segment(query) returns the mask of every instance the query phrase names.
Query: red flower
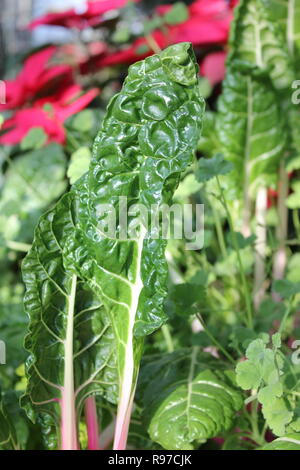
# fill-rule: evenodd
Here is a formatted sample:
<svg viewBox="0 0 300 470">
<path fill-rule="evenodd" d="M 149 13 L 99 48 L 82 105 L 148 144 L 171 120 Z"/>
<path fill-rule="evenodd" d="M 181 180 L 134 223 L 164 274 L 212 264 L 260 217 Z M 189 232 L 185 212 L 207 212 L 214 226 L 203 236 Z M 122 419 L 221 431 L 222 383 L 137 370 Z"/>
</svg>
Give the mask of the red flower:
<svg viewBox="0 0 300 470">
<path fill-rule="evenodd" d="M 103 21 L 103 15 L 110 10 L 117 9 L 124 7 L 129 0 L 104 0 L 102 1 L 87 1 L 84 11 L 81 11 L 75 8 L 60 12 L 49 13 L 42 17 L 36 19 L 31 22 L 28 27 L 31 30 L 41 25 L 54 25 L 72 28 L 83 29 L 88 26 L 93 26 L 97 25 Z M 132 0 L 136 2 L 140 0 Z"/>
<path fill-rule="evenodd" d="M 227 42 L 230 25 L 233 16 L 230 8 L 226 0 L 196 0 L 189 8 L 189 19 L 183 23 L 170 27 L 169 30 L 170 39 L 172 43 L 183 42 L 185 41 L 193 43 L 193 45 L 204 45 Z M 164 14 L 173 6 L 169 5 L 166 5 L 158 8 L 158 13 Z"/>
<path fill-rule="evenodd" d="M 222 51 L 218 51 L 220 52 L 215 52 L 207 55 L 202 62 L 200 66 L 200 71 L 201 75 L 206 77 L 208 79 L 212 86 L 220 82 L 224 79 L 225 73 L 225 68 L 226 52 Z"/>
<path fill-rule="evenodd" d="M 232 12 L 226 0 L 196 0 L 189 8 L 189 19 L 180 24 L 167 27 L 167 34 L 163 34 L 159 29 L 151 34 L 162 49 L 170 44 L 187 41 L 193 43 L 193 45 L 200 46 L 212 44 L 222 44 L 227 42 L 231 22 L 233 17 Z M 145 37 L 137 40 L 128 48 L 112 53 L 108 52 L 99 59 L 96 63 L 98 67 L 110 66 L 118 64 L 129 64 L 153 54 L 151 48 L 146 52 L 139 53 L 139 48 L 148 44 Z M 169 5 L 165 5 L 157 8 L 158 14 L 164 14 L 173 6 Z"/>
<path fill-rule="evenodd" d="M 79 96 L 82 90 L 78 85 L 73 85 L 56 95 L 38 100 L 34 104 L 33 108 L 24 109 L 16 112 L 13 117 L 5 121 L 1 129 L 8 131 L 0 137 L 0 144 L 16 144 L 21 141 L 32 127 L 42 127 L 48 136 L 48 142 L 57 142 L 63 144 L 65 141 L 65 131 L 63 125 L 64 121 L 69 117 L 85 108 L 95 97 L 100 92 L 96 89 L 92 89 L 83 95 Z"/>
<path fill-rule="evenodd" d="M 118 64 L 131 64 L 148 56 L 153 54 L 152 50 L 149 46 L 145 38 L 139 38 L 129 47 L 111 54 L 107 53 L 97 60 L 96 59 L 95 65 L 98 67 L 112 66 Z M 155 31 L 152 35 L 159 47 L 163 48 L 167 46 L 167 38 L 159 31 Z M 147 47 L 145 51 L 142 50 L 143 47 Z M 141 49 L 141 52 L 138 50 Z"/>
<path fill-rule="evenodd" d="M 51 89 L 57 88 L 58 83 L 61 88 L 72 82 L 72 67 L 65 65 L 47 66 L 49 60 L 57 50 L 55 46 L 51 46 L 30 56 L 25 62 L 23 68 L 15 80 L 6 80 L 6 104 L 0 104 L 0 111 L 16 108 L 21 106 L 27 101 L 31 101 L 38 95 L 42 95 L 49 92 L 49 88 Z"/>
</svg>

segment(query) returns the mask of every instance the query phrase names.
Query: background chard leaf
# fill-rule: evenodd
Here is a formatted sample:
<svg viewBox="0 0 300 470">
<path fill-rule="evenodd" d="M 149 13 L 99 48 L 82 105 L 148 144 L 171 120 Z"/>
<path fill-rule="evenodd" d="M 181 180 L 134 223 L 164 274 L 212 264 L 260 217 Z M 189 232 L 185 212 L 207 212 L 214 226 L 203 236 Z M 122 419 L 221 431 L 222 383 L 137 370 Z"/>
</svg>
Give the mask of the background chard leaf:
<svg viewBox="0 0 300 470">
<path fill-rule="evenodd" d="M 243 397 L 231 380 L 231 374 L 222 370 L 222 365 L 211 356 L 201 352 L 199 347 L 193 347 L 192 349 L 178 350 L 173 353 L 160 356 L 149 357 L 144 363 L 139 383 L 138 394 L 143 402 L 148 426 L 148 431 L 152 440 L 158 443 L 166 449 L 192 449 L 197 448 L 200 442 L 216 436 L 232 426 L 235 414 L 243 406 Z"/>
<path fill-rule="evenodd" d="M 238 191 L 246 193 L 246 196 L 250 190 L 252 195 L 260 184 L 273 184 L 276 180 L 276 170 L 284 149 L 286 136 L 282 118 L 275 93 L 269 81 L 262 77 L 253 78 L 249 75 L 245 75 L 235 70 L 229 70 L 223 85 L 223 91 L 218 103 L 217 131 L 225 158 L 234 163 L 234 169 L 231 174 L 234 178 Z"/>
<path fill-rule="evenodd" d="M 282 34 L 276 22 L 269 21 L 268 12 L 274 6 L 270 4 L 269 8 L 262 4 L 262 0 L 242 0 L 237 7 L 235 11 L 235 19 L 231 30 L 230 41 L 231 50 L 228 59 L 229 66 L 234 60 L 238 66 L 245 71 L 254 71 L 269 74 L 275 88 L 279 90 L 289 89 L 294 78 L 294 72 L 289 55 L 287 46 L 282 40 Z"/>
<path fill-rule="evenodd" d="M 65 426 L 64 417 L 66 410 L 79 416 L 84 399 L 91 394 L 100 393 L 114 400 L 117 388 L 115 371 L 114 340 L 109 321 L 102 306 L 92 291 L 63 264 L 63 249 L 69 235 L 73 231 L 76 218 L 73 201 L 74 193 L 68 193 L 54 208 L 42 216 L 37 227 L 33 245 L 23 264 L 23 275 L 26 286 L 25 308 L 30 318 L 29 333 L 24 344 L 30 353 L 27 361 L 28 387 L 22 403 L 31 419 L 43 412 L 51 415 L 58 426 Z M 72 307 L 72 295 L 74 304 Z"/>
</svg>

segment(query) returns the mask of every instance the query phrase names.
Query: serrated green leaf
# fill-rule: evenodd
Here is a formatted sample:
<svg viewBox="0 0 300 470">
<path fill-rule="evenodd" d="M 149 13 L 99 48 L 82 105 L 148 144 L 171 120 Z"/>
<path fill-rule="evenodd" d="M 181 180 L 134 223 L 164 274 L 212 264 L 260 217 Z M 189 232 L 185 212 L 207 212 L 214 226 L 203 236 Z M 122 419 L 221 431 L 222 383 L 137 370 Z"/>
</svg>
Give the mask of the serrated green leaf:
<svg viewBox="0 0 300 470">
<path fill-rule="evenodd" d="M 197 181 L 201 182 L 205 182 L 216 176 L 223 175 L 229 173 L 233 168 L 232 162 L 225 161 L 223 155 L 218 154 L 213 157 L 208 159 L 205 158 L 201 158 L 198 164 L 198 166 L 195 174 Z"/>
<path fill-rule="evenodd" d="M 288 409 L 286 401 L 282 398 L 276 398 L 272 400 L 266 400 L 263 405 L 262 409 L 264 417 L 275 435 L 280 436 L 284 435 L 286 431 L 286 427 L 292 420 L 293 416 L 293 412 Z"/>
<path fill-rule="evenodd" d="M 43 147 L 47 141 L 48 137 L 43 128 L 41 127 L 35 127 L 31 129 L 30 130 L 22 140 L 20 145 L 22 150 L 34 150 L 39 149 Z"/>
<path fill-rule="evenodd" d="M 186 5 L 182 2 L 176 2 L 164 16 L 164 20 L 166 24 L 173 25 L 179 24 L 185 22 L 189 17 L 189 11 Z"/>
<path fill-rule="evenodd" d="M 285 89 L 289 89 L 295 77 L 293 68 L 286 45 L 282 40 L 282 36 L 281 32 L 278 28 L 277 22 L 269 21 L 268 14 L 268 10 L 263 4 L 261 0 L 241 0 L 238 6 L 235 10 L 235 18 L 232 26 L 230 38 L 231 51 L 228 58 L 228 64 L 235 62 L 240 69 L 245 71 L 252 72 L 256 70 L 269 75 L 275 87 L 280 90 Z"/>
<path fill-rule="evenodd" d="M 277 280 L 273 282 L 273 291 L 277 292 L 282 298 L 287 299 L 299 293 L 300 293 L 300 282 L 294 283 L 286 279 L 282 279 L 284 280 Z"/>
<path fill-rule="evenodd" d="M 249 361 L 245 361 L 238 364 L 236 368 L 237 380 L 238 385 L 244 390 L 256 389 L 260 386 L 261 382 L 261 373 L 259 369 L 258 369 L 256 365 Z"/>
<path fill-rule="evenodd" d="M 277 177 L 277 167 L 283 151 L 286 137 L 281 114 L 275 92 L 267 78 L 253 78 L 231 69 L 227 73 L 223 86 L 223 92 L 218 103 L 218 112 L 216 128 L 222 151 L 226 159 L 233 163 L 234 169 L 231 175 L 232 182 L 235 186 L 237 194 L 241 195 L 243 191 L 253 195 L 260 184 L 264 185 L 274 183 Z"/>
</svg>

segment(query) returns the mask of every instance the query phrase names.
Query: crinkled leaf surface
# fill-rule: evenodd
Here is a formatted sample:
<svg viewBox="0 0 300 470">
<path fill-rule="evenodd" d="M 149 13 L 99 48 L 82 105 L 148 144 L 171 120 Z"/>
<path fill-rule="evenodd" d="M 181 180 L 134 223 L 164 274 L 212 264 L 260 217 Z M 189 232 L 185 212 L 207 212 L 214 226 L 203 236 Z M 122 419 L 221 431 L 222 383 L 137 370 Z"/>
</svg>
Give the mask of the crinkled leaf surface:
<svg viewBox="0 0 300 470">
<path fill-rule="evenodd" d="M 200 133 L 204 103 L 198 91 L 197 64 L 190 44 L 182 43 L 171 47 L 161 53 L 131 66 L 121 92 L 113 98 L 110 103 L 94 148 L 93 157 L 86 183 L 79 195 L 79 222 L 74 237 L 70 238 L 67 248 L 67 255 L 79 276 L 85 279 L 104 305 L 110 316 L 117 342 L 117 360 L 121 385 L 120 394 L 132 393 L 131 383 L 135 384 L 142 348 L 143 336 L 154 331 L 166 320 L 163 310 L 163 304 L 166 296 L 167 270 L 165 255 L 166 241 L 160 235 L 160 226 L 156 233 L 148 232 L 140 222 L 139 215 L 122 208 L 119 197 L 126 197 L 128 209 L 141 203 L 149 215 L 153 205 L 169 204 L 178 185 L 182 171 L 191 163 Z M 116 214 L 116 234 L 108 237 L 100 224 L 107 218 L 107 203 Z M 120 217 L 127 212 L 129 229 L 140 225 L 135 234 L 122 233 Z M 106 208 L 103 214 L 98 208 Z"/>
<path fill-rule="evenodd" d="M 78 406 L 88 393 L 106 393 L 108 399 L 112 399 L 116 388 L 114 365 L 118 368 L 120 397 L 119 406 L 121 410 L 120 423 L 125 423 L 134 390 L 143 343 L 143 336 L 152 332 L 164 322 L 163 304 L 166 296 L 167 270 L 165 255 L 166 240 L 154 236 L 142 225 L 129 240 L 121 236 L 120 215 L 125 211 L 118 212 L 121 196 L 127 197 L 127 205 L 142 203 L 149 215 L 152 204 L 169 204 L 183 172 L 192 161 L 200 132 L 204 103 L 199 93 L 196 62 L 190 43 L 181 43 L 130 67 L 128 76 L 120 93 L 111 100 L 95 145 L 92 162 L 88 173 L 56 207 L 42 218 L 36 231 L 34 244 L 24 263 L 24 277 L 27 289 L 25 301 L 26 310 L 31 316 L 30 332 L 25 343 L 31 354 L 28 364 L 29 383 L 28 392 L 29 405 L 40 405 L 45 410 L 49 407 L 57 413 L 57 407 L 73 389 Z M 112 237 L 107 235 L 102 224 L 108 213 L 107 204 L 111 204 L 117 215 L 116 234 Z M 138 214 L 128 214 L 129 228 L 140 223 Z M 105 211 L 98 210 L 104 205 Z"/>
<path fill-rule="evenodd" d="M 220 366 L 212 356 L 200 352 L 198 346 L 191 349 L 180 350 L 159 357 L 155 356 L 146 360 L 142 369 L 139 387 L 149 425 L 148 429 L 151 439 L 158 443 L 166 449 L 192 449 L 197 447 L 197 442 L 208 439 L 231 427 L 235 414 L 243 405 L 242 396 L 225 373 L 220 370 Z"/>
</svg>

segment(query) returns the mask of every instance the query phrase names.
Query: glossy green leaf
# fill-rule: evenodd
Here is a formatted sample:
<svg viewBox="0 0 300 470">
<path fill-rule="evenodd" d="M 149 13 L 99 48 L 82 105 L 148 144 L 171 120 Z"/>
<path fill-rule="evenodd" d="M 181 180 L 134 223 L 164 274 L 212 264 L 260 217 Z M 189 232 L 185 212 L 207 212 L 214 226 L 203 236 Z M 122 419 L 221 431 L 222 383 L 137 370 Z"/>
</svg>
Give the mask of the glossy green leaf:
<svg viewBox="0 0 300 470">
<path fill-rule="evenodd" d="M 179 350 L 173 353 L 158 357 L 149 358 L 145 363 L 142 369 L 140 381 L 140 393 L 143 398 L 145 410 L 149 425 L 148 429 L 151 439 L 160 444 L 166 449 L 175 449 L 187 450 L 197 448 L 199 442 L 216 436 L 221 432 L 229 429 L 232 425 L 235 414 L 243 405 L 242 395 L 238 392 L 228 375 L 220 370 L 220 360 L 217 366 L 215 359 L 205 353 L 201 353 L 197 346 L 189 350 Z"/>
<path fill-rule="evenodd" d="M 202 158 L 200 160 L 196 172 L 196 177 L 197 181 L 201 182 L 205 182 L 216 176 L 223 175 L 228 173 L 232 171 L 233 167 L 232 163 L 225 161 L 223 155 L 218 154 L 213 157 L 208 159 Z"/>
<path fill-rule="evenodd" d="M 181 43 L 165 50 L 160 54 L 148 58 L 131 66 L 121 92 L 111 100 L 94 148 L 93 157 L 86 183 L 78 192 L 79 204 L 79 221 L 77 229 L 67 246 L 68 257 L 79 276 L 86 280 L 103 304 L 110 317 L 117 340 L 117 360 L 119 373 L 121 422 L 128 413 L 128 405 L 134 390 L 143 343 L 143 336 L 152 332 L 166 321 L 163 305 L 166 296 L 167 268 L 165 257 L 166 240 L 155 237 L 140 223 L 139 214 L 128 215 L 129 229 L 134 225 L 138 227 L 135 235 L 121 234 L 120 217 L 124 210 L 119 212 L 120 196 L 126 196 L 128 209 L 134 204 L 142 204 L 150 215 L 151 205 L 170 204 L 181 174 L 192 161 L 200 132 L 204 104 L 198 90 L 196 61 L 190 43 Z M 113 237 L 106 236 L 104 229 L 99 228 L 102 218 L 107 218 L 107 204 L 111 204 L 117 216 L 116 233 Z M 101 206 L 105 208 L 104 215 L 98 211 Z"/>
<path fill-rule="evenodd" d="M 183 172 L 192 161 L 200 132 L 204 103 L 198 89 L 197 66 L 191 44 L 181 43 L 131 66 L 121 92 L 112 99 L 96 141 L 89 172 L 56 207 L 42 218 L 36 231 L 34 244 L 24 263 L 24 278 L 27 290 L 25 301 L 26 310 L 31 317 L 30 332 L 25 343 L 31 354 L 28 364 L 29 383 L 28 394 L 30 405 L 41 404 L 43 409 L 51 408 L 56 414 L 60 402 L 63 412 L 67 405 L 69 419 L 76 412 L 71 408 L 74 397 L 79 408 L 83 397 L 95 392 L 104 393 L 110 401 L 119 385 L 119 406 L 115 444 L 118 448 L 124 448 L 143 343 L 143 337 L 158 328 L 166 319 L 163 308 L 167 285 L 167 267 L 165 256 L 166 240 L 148 234 L 138 215 L 129 214 L 129 231 L 134 223 L 139 226 L 134 236 L 127 237 L 121 236 L 119 205 L 119 196 L 127 197 L 127 205 L 142 203 L 150 215 L 151 204 L 169 204 Z M 117 215 L 117 230 L 113 237 L 107 236 L 101 224 L 107 215 L 107 204 L 111 204 Z M 66 448 L 76 448 L 75 438 L 69 440 Z M 114 377 L 114 363 L 119 371 L 117 385 Z M 101 205 L 106 205 L 104 213 L 98 211 Z M 74 425 L 69 431 L 75 437 Z"/>
</svg>

